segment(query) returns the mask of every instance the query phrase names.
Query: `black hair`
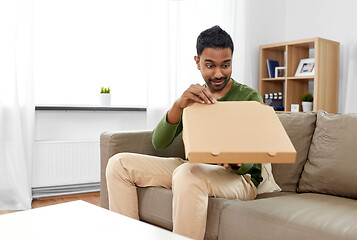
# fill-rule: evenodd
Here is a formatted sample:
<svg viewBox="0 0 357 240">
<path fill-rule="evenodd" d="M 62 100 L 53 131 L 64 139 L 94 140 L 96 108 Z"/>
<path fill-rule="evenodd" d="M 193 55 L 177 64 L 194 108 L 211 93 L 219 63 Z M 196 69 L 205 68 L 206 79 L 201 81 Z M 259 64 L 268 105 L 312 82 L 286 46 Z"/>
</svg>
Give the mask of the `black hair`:
<svg viewBox="0 0 357 240">
<path fill-rule="evenodd" d="M 233 53 L 234 47 L 232 39 L 228 33 L 222 29 L 217 25 L 216 25 L 200 33 L 200 34 L 197 39 L 196 50 L 197 48 L 197 54 L 199 58 L 205 48 L 225 48 L 229 47 L 231 50 L 233 55 Z"/>
</svg>

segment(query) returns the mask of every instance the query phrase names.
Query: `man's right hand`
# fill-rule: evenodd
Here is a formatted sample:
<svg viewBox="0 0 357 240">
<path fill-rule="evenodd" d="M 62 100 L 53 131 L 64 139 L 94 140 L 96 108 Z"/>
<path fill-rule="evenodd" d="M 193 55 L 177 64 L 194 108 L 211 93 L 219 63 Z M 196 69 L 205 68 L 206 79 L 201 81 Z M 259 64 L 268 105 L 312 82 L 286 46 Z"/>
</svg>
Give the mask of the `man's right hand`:
<svg viewBox="0 0 357 240">
<path fill-rule="evenodd" d="M 167 115 L 167 122 L 171 124 L 177 124 L 180 120 L 184 108 L 196 102 L 198 103 L 205 104 L 212 104 L 216 102 L 216 100 L 208 89 L 204 87 L 199 84 L 194 84 L 196 85 L 191 85 L 182 95 L 179 99 L 177 99 L 172 107 L 169 111 Z"/>
<path fill-rule="evenodd" d="M 196 102 L 203 104 L 211 104 L 216 102 L 216 101 L 209 89 L 204 87 L 199 84 L 195 84 L 195 85 L 192 84 L 182 95 L 178 100 L 179 106 L 182 109 Z"/>
</svg>

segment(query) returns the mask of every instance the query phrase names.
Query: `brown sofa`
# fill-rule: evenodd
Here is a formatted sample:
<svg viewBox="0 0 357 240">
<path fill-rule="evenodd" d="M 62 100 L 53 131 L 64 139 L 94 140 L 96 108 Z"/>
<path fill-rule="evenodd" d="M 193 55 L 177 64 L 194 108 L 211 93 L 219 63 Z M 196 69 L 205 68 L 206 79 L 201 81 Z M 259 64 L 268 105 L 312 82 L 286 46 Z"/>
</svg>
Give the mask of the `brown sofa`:
<svg viewBox="0 0 357 240">
<path fill-rule="evenodd" d="M 210 198 L 205 239 L 222 239 L 226 240 L 239 239 L 249 240 L 268 239 L 357 239 L 357 114 L 330 114 L 320 111 L 309 113 L 282 114 L 278 115 L 297 152 L 297 158 L 294 164 L 272 164 L 274 177 L 278 185 L 282 188 L 282 192 L 266 193 L 257 196 L 256 200 L 250 201 L 230 200 L 219 198 Z M 181 137 L 176 138 L 172 145 L 164 150 L 154 150 L 151 143 L 151 131 L 121 133 L 105 132 L 101 136 L 101 206 L 108 209 L 108 199 L 105 176 L 105 169 L 109 158 L 119 152 L 132 152 L 160 156 L 176 156 L 184 158 L 184 150 Z M 138 188 L 139 212 L 141 220 L 168 229 L 172 230 L 172 212 L 171 208 L 172 196 L 171 190 L 156 187 Z"/>
</svg>

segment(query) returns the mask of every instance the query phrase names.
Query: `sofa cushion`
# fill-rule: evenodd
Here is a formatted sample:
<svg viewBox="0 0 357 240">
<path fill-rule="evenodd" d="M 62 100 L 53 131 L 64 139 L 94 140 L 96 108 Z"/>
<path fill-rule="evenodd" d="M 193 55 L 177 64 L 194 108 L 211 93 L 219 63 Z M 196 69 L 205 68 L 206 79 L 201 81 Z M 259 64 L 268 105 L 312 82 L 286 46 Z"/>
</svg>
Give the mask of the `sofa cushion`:
<svg viewBox="0 0 357 240">
<path fill-rule="evenodd" d="M 295 192 L 268 192 L 266 193 L 258 194 L 256 198 L 257 199 L 267 198 L 276 197 L 287 195 L 298 194 Z"/>
<path fill-rule="evenodd" d="M 158 187 L 147 187 L 145 188 L 138 188 L 138 194 L 139 212 L 140 220 L 162 227 L 171 231 L 173 227 L 172 220 L 172 190 Z M 206 227 L 205 240 L 210 240 L 217 239 L 218 235 L 219 223 L 222 209 L 228 204 L 235 201 L 221 198 L 209 198 L 208 209 L 208 214 Z"/>
<path fill-rule="evenodd" d="M 137 187 L 139 215 L 140 220 L 156 225 L 169 230 L 172 230 L 173 227 L 172 222 L 172 191 L 170 190 L 158 187 L 149 187 L 143 188 Z"/>
<path fill-rule="evenodd" d="M 356 172 L 357 166 L 357 114 L 330 114 L 320 111 L 317 116 L 316 128 L 310 149 L 307 162 L 303 170 L 298 190 L 300 192 L 313 192 L 329 194 L 353 198 L 357 198 L 357 176 Z"/>
<path fill-rule="evenodd" d="M 348 239 L 355 239 L 357 235 L 357 201 L 351 199 L 320 194 L 306 193 L 308 194 L 294 194 L 278 197 L 267 198 L 251 201 L 242 201 L 233 203 L 224 208 L 222 212 L 219 233 L 219 239 L 269 240 L 282 239 L 296 240 L 307 239 L 341 240 Z"/>
<path fill-rule="evenodd" d="M 279 118 L 291 141 L 297 152 L 296 162 L 293 164 L 272 164 L 274 178 L 277 183 L 282 189 L 284 191 L 296 191 L 298 182 L 304 165 L 306 161 L 309 148 L 314 131 L 315 127 L 316 117 L 316 113 L 312 112 L 310 113 L 300 113 L 282 114 L 278 114 Z"/>
<path fill-rule="evenodd" d="M 261 175 L 263 179 L 263 180 L 259 185 L 257 189 L 259 194 L 274 192 L 279 192 L 282 190 L 277 184 L 275 181 L 272 171 L 272 167 L 270 163 L 262 163 L 262 168 Z"/>
</svg>

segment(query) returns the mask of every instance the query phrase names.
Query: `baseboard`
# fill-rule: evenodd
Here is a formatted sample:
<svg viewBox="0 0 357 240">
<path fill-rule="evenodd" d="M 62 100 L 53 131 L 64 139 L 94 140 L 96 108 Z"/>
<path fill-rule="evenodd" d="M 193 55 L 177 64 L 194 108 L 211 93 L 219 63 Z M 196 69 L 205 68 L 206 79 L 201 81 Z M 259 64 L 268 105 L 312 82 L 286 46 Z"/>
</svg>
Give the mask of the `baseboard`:
<svg viewBox="0 0 357 240">
<path fill-rule="evenodd" d="M 100 184 L 101 183 L 97 182 L 95 183 L 75 184 L 71 185 L 53 186 L 32 188 L 32 193 L 33 199 L 36 199 L 46 197 L 60 196 L 67 195 L 83 193 L 98 192 L 100 191 Z"/>
</svg>

